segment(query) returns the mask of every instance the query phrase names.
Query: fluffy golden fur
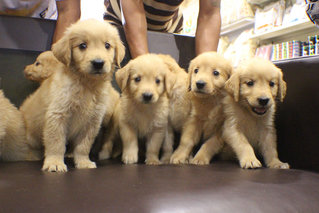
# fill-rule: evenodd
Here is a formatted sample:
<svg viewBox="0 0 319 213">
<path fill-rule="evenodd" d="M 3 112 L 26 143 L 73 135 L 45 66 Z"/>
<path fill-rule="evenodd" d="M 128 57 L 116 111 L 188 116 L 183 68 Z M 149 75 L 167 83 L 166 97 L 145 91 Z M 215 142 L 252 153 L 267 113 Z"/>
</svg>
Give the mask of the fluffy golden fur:
<svg viewBox="0 0 319 213">
<path fill-rule="evenodd" d="M 47 51 L 43 52 L 39 55 L 34 63 L 25 67 L 24 72 L 25 77 L 30 80 L 37 82 L 41 82 L 40 83 L 52 75 L 52 73 L 58 70 L 61 70 L 60 66 L 63 66 L 56 58 L 52 52 L 53 51 Z"/>
<path fill-rule="evenodd" d="M 102 148 L 99 153 L 99 160 L 103 160 L 108 159 L 112 157 L 117 157 L 121 152 L 119 149 L 122 147 L 118 146 L 114 148 L 114 144 L 116 145 L 120 145 L 119 137 L 118 128 L 118 124 L 119 106 L 120 96 L 119 92 L 112 88 L 110 92 L 110 96 L 112 97 L 108 104 L 109 106 L 107 109 L 111 108 L 114 109 L 113 111 L 109 110 L 106 112 L 102 122 L 102 126 L 104 127 L 103 137 L 101 142 L 102 144 Z"/>
<path fill-rule="evenodd" d="M 124 56 L 125 49 L 121 42 L 116 28 L 107 23 L 94 20 L 88 20 L 84 21 L 80 21 L 68 28 L 63 37 L 56 43 L 52 46 L 52 51 L 56 58 L 64 64 L 61 72 L 56 72 L 48 79 L 42 83 L 39 89 L 26 100 L 20 108 L 23 113 L 26 124 L 27 136 L 28 143 L 36 150 L 40 150 L 44 144 L 44 161 L 42 170 L 49 171 L 66 172 L 67 168 L 64 162 L 65 147 L 68 140 L 71 144 L 76 168 L 96 168 L 95 162 L 90 161 L 89 156 L 90 149 L 97 134 L 106 111 L 113 111 L 112 105 L 108 105 L 112 98 L 109 93 L 112 89 L 111 81 L 116 64 L 120 63 Z"/>
<path fill-rule="evenodd" d="M 34 157 L 26 142 L 25 127 L 23 119 L 22 114 L 4 95 L 2 90 L 0 90 L 0 159 L 4 161 L 15 161 L 34 160 L 38 160 L 35 155 Z"/>
<path fill-rule="evenodd" d="M 261 162 L 255 157 L 254 148 L 261 153 L 267 167 L 287 169 L 289 165 L 279 160 L 276 148 L 276 131 L 274 127 L 274 116 L 276 108 L 276 100 L 283 101 L 286 91 L 286 84 L 283 79 L 283 75 L 280 69 L 268 60 L 257 58 L 253 58 L 244 62 L 237 68 L 235 72 L 227 82 L 225 87 L 230 95 L 225 98 L 224 103 L 224 110 L 226 118 L 224 125 L 223 135 L 226 141 L 232 148 L 235 152 L 239 160 L 241 168 L 254 168 L 261 167 Z"/>
<path fill-rule="evenodd" d="M 162 147 L 162 151 L 161 163 L 169 163 L 170 157 L 173 151 L 174 135 L 173 130 L 180 132 L 183 124 L 187 118 L 190 110 L 190 102 L 188 97 L 187 99 L 188 89 L 188 85 L 187 81 L 188 77 L 187 72 L 179 66 L 175 60 L 170 55 L 158 54 L 158 55 L 163 61 L 167 66 L 171 74 L 176 80 L 171 90 L 169 98 L 169 117 L 167 127 L 167 131 L 165 135 L 165 139 Z M 120 108 L 116 106 L 116 111 L 113 116 L 109 127 L 105 133 L 105 138 L 104 145 L 101 152 L 99 154 L 99 159 L 107 159 L 118 155 L 119 150 L 113 150 L 113 155 L 112 152 L 113 144 L 119 144 L 119 135 L 112 130 L 118 129 L 118 117 Z"/>
<path fill-rule="evenodd" d="M 172 75 L 174 75 L 176 80 L 171 90 L 171 94 L 169 97 L 169 114 L 167 130 L 164 141 L 162 149 L 163 149 L 163 154 L 161 158 L 161 162 L 165 163 L 169 163 L 171 156 L 173 152 L 174 138 L 174 132 L 180 133 L 184 124 L 188 117 L 190 112 L 191 106 L 188 89 L 189 85 L 188 82 L 188 76 L 186 71 L 179 66 L 175 60 L 171 56 L 167 55 L 159 54 L 159 55 L 168 67 Z"/>
<path fill-rule="evenodd" d="M 146 158 L 145 163 L 155 165 L 160 164 L 159 157 L 159 152 L 163 142 L 166 130 L 168 119 L 169 104 L 167 94 L 169 94 L 176 79 L 171 74 L 166 65 L 158 55 L 152 54 L 144 54 L 132 60 L 123 68 L 116 72 L 116 80 L 122 92 L 119 104 L 116 110 L 119 130 L 123 145 L 122 161 L 126 164 L 136 163 L 138 160 L 138 139 L 146 137 Z"/>
<path fill-rule="evenodd" d="M 223 142 L 221 138 L 221 128 L 224 120 L 222 108 L 222 100 L 225 95 L 223 91 L 226 80 L 230 77 L 232 70 L 232 66 L 226 59 L 214 52 L 207 52 L 198 56 L 191 61 L 188 73 L 188 84 L 190 89 L 191 111 L 187 120 L 183 127 L 181 137 L 180 144 L 171 157 L 170 162 L 174 164 L 187 163 L 191 152 L 193 148 L 199 141 L 201 137 L 204 139 L 204 143 L 196 155 L 190 162 L 194 164 L 208 164 L 213 155 L 217 153 L 222 148 Z"/>
</svg>

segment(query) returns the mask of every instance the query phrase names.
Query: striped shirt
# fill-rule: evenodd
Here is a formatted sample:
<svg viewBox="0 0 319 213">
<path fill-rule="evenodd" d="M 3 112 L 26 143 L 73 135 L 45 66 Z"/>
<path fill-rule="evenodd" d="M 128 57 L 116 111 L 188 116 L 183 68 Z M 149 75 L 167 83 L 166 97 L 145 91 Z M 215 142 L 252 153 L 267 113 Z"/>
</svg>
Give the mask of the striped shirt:
<svg viewBox="0 0 319 213">
<path fill-rule="evenodd" d="M 184 0 L 143 0 L 143 3 L 147 22 L 147 26 L 148 30 L 166 32 L 173 33 L 177 33 L 181 31 L 183 26 L 183 18 L 182 13 L 179 9 L 179 7 Z M 120 0 L 109 0 L 109 4 L 108 4 L 106 12 L 103 19 L 107 20 L 116 25 L 122 25 L 123 21 Z"/>
</svg>

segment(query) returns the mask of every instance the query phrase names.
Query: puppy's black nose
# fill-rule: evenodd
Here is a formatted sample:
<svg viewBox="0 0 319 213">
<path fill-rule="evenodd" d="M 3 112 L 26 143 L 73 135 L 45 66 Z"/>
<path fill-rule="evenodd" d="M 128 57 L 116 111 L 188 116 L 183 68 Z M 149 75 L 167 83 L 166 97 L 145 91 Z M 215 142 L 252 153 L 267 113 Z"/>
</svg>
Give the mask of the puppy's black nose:
<svg viewBox="0 0 319 213">
<path fill-rule="evenodd" d="M 206 84 L 207 83 L 201 80 L 200 80 L 196 82 L 196 85 L 198 89 L 203 89 L 205 86 Z"/>
<path fill-rule="evenodd" d="M 269 100 L 269 98 L 258 98 L 258 101 L 261 106 L 266 106 L 268 104 Z"/>
<path fill-rule="evenodd" d="M 91 63 L 93 65 L 94 69 L 98 70 L 103 68 L 104 64 L 104 60 L 100 59 L 94 59 L 96 60 L 92 60 Z"/>
<path fill-rule="evenodd" d="M 153 96 L 153 94 L 151 93 L 143 93 L 143 100 L 147 102 L 151 100 Z"/>
</svg>

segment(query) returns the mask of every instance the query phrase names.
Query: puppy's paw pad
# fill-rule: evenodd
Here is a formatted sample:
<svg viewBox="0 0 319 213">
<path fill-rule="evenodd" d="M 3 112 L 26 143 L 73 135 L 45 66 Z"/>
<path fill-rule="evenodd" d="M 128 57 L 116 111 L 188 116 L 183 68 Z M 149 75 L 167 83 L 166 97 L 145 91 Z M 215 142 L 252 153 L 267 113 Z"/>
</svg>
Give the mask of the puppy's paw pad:
<svg viewBox="0 0 319 213">
<path fill-rule="evenodd" d="M 81 169 L 92 169 L 97 168 L 96 164 L 93 162 L 89 160 L 84 160 L 86 161 L 77 162 L 76 164 L 76 168 Z"/>
<path fill-rule="evenodd" d="M 290 167 L 288 163 L 284 163 L 280 161 L 276 162 L 274 162 L 269 164 L 268 166 L 269 168 L 278 169 L 289 169 Z"/>
<path fill-rule="evenodd" d="M 42 171 L 53 172 L 67 172 L 67 166 L 62 162 L 57 162 L 55 163 L 44 163 L 43 168 L 42 166 Z"/>
<path fill-rule="evenodd" d="M 260 168 L 262 165 L 259 160 L 255 158 L 256 159 L 252 158 L 249 158 L 242 160 L 240 163 L 241 168 L 248 169 Z"/>
</svg>

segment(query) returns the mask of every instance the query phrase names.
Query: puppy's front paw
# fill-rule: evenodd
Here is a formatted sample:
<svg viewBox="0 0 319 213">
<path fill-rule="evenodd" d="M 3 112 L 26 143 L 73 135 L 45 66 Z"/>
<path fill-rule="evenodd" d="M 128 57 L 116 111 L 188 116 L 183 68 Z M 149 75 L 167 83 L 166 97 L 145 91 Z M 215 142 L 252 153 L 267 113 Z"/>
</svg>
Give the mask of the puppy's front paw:
<svg viewBox="0 0 319 213">
<path fill-rule="evenodd" d="M 63 161 L 55 159 L 45 159 L 42 169 L 42 171 L 55 172 L 67 172 L 67 167 Z"/>
<path fill-rule="evenodd" d="M 196 165 L 209 165 L 210 161 L 210 159 L 204 157 L 198 156 L 197 155 L 192 159 L 191 158 L 190 163 Z"/>
<path fill-rule="evenodd" d="M 170 162 L 171 154 L 164 154 L 161 158 L 161 162 L 164 164 L 169 164 Z"/>
<path fill-rule="evenodd" d="M 262 165 L 258 159 L 254 157 L 254 158 L 252 157 L 248 157 L 250 158 L 245 158 L 241 160 L 240 159 L 240 164 L 241 168 L 248 169 L 252 169 L 261 167 Z"/>
<path fill-rule="evenodd" d="M 290 167 L 288 163 L 284 163 L 279 160 L 274 160 L 268 164 L 267 167 L 275 169 L 289 169 Z"/>
<path fill-rule="evenodd" d="M 96 164 L 94 164 L 96 163 L 89 160 L 80 160 L 82 161 L 76 162 L 76 168 L 79 169 L 92 169 L 97 168 Z"/>
<path fill-rule="evenodd" d="M 185 154 L 181 152 L 176 152 L 171 156 L 170 161 L 170 163 L 173 164 L 187 164 L 188 162 L 188 156 Z"/>
<path fill-rule="evenodd" d="M 113 146 L 113 142 L 111 141 L 106 141 L 103 147 L 102 146 L 102 150 L 99 153 L 99 160 L 105 160 L 111 158 L 112 154 Z"/>
<path fill-rule="evenodd" d="M 160 165 L 161 163 L 162 162 L 158 159 L 154 158 L 147 158 L 145 161 L 146 164 L 149 165 Z"/>
<path fill-rule="evenodd" d="M 99 160 L 105 160 L 110 158 L 111 156 L 111 152 L 109 150 L 105 149 L 104 149 L 100 152 L 99 153 Z"/>
<path fill-rule="evenodd" d="M 122 162 L 125 164 L 132 164 L 137 163 L 138 159 L 138 153 L 129 153 L 125 152 L 124 154 L 123 152 L 122 158 Z"/>
</svg>

